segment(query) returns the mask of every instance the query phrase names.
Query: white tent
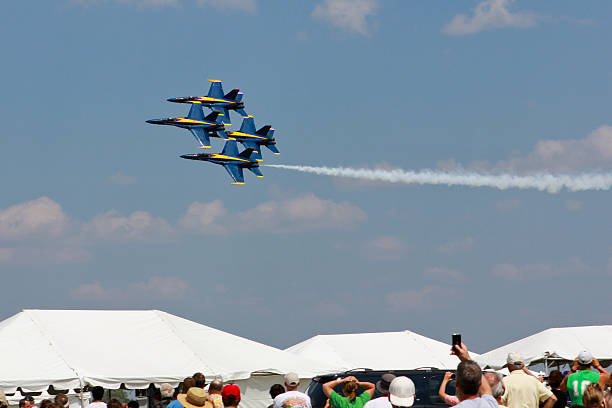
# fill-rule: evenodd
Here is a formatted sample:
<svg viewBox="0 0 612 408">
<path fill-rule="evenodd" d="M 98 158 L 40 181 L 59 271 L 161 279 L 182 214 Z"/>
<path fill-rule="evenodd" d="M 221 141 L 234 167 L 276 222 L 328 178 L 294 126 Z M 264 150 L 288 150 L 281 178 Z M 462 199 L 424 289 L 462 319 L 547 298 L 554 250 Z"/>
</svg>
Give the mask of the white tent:
<svg viewBox="0 0 612 408">
<path fill-rule="evenodd" d="M 606 366 L 612 362 L 612 348 L 610 344 L 612 340 L 612 325 L 605 326 L 592 326 L 557 328 L 551 328 L 498 348 L 483 354 L 475 359 L 480 365 L 497 369 L 505 365 L 508 353 L 517 352 L 521 354 L 527 365 L 532 365 L 544 363 L 546 369 L 553 364 L 571 362 L 581 350 L 588 350 Z"/>
<path fill-rule="evenodd" d="M 443 369 L 456 369 L 459 362 L 456 356 L 450 355 L 451 345 L 406 330 L 399 332 L 365 333 L 355 334 L 318 335 L 286 349 L 288 351 L 300 356 L 327 362 L 347 370 L 358 368 L 369 368 L 375 370 L 390 370 L 413 369 L 423 367 L 433 367 Z"/>
<path fill-rule="evenodd" d="M 52 384 L 56 389 L 75 389 L 87 383 L 113 389 L 119 388 L 123 383 L 128 388 L 146 388 L 152 383 L 168 382 L 176 386 L 182 379 L 200 370 L 208 379 L 216 378 L 235 381 L 251 391 L 243 394 L 244 407 L 261 407 L 270 404 L 267 385 L 282 381 L 282 374 L 293 371 L 302 378 L 309 379 L 316 375 L 339 370 L 327 363 L 311 361 L 293 354 L 218 330 L 160 311 L 113 311 L 25 310 L 0 323 L 0 388 L 12 393 L 19 386 L 25 391 L 44 391 Z"/>
</svg>

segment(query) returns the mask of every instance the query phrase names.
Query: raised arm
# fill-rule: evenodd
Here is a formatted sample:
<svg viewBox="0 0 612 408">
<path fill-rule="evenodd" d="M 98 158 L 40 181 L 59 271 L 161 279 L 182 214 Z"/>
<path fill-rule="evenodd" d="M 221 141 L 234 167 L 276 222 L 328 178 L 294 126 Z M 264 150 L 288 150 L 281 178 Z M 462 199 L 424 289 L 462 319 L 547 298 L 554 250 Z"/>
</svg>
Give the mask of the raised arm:
<svg viewBox="0 0 612 408">
<path fill-rule="evenodd" d="M 367 393 L 372 397 L 375 391 L 375 384 L 374 384 L 370 382 L 364 382 L 356 381 L 359 387 L 363 388 L 365 393 Z"/>
<path fill-rule="evenodd" d="M 569 376 L 577 370 L 578 366 L 578 358 L 576 357 L 571 367 L 571 369 L 564 378 L 561 384 L 560 385 L 560 390 L 565 392 L 569 391 L 567 389 L 567 384 Z"/>
<path fill-rule="evenodd" d="M 445 374 L 442 382 L 439 388 L 438 394 L 442 400 L 446 401 L 446 398 L 448 394 L 447 395 L 445 391 L 447 385 L 450 380 L 453 373 L 451 372 L 445 372 Z"/>
<path fill-rule="evenodd" d="M 607 370 L 600 364 L 597 358 L 593 357 L 592 364 L 592 366 L 596 369 L 602 374 L 609 374 Z"/>
<path fill-rule="evenodd" d="M 339 378 L 334 380 L 327 382 L 323 384 L 322 389 L 325 395 L 329 398 L 332 392 L 336 386 L 344 382 L 345 382 L 346 378 Z"/>
<path fill-rule="evenodd" d="M 455 355 L 462 361 L 466 361 L 471 360 L 468 349 L 462 342 L 460 346 L 452 347 L 451 354 Z M 479 395 L 483 395 L 487 394 L 492 395 L 492 391 L 484 374 L 482 374 L 481 384 L 479 388 Z"/>
</svg>

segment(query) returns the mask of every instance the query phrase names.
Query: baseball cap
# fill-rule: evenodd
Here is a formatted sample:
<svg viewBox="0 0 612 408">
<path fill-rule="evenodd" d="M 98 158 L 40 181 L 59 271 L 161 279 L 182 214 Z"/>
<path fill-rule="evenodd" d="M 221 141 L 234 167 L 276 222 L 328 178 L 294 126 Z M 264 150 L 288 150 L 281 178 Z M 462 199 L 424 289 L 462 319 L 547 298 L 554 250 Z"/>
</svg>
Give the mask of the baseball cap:
<svg viewBox="0 0 612 408">
<path fill-rule="evenodd" d="M 380 380 L 376 383 L 376 388 L 380 394 L 389 394 L 389 388 L 390 384 L 396 377 L 394 374 L 390 373 L 386 373 L 382 375 Z"/>
<path fill-rule="evenodd" d="M 583 350 L 579 352 L 578 357 L 578 362 L 582 365 L 588 365 L 592 363 L 593 358 L 592 354 L 588 351 L 587 350 Z"/>
<path fill-rule="evenodd" d="M 516 352 L 512 352 L 508 354 L 507 359 L 507 364 L 510 365 L 519 365 L 523 364 L 523 358 L 521 354 Z"/>
<path fill-rule="evenodd" d="M 295 387 L 300 384 L 299 383 L 299 377 L 296 373 L 292 372 L 288 373 L 284 376 L 284 381 L 287 386 Z"/>
<path fill-rule="evenodd" d="M 25 396 L 24 399 L 25 400 L 32 402 L 34 402 L 34 398 L 31 396 Z"/>
<path fill-rule="evenodd" d="M 223 387 L 222 394 L 222 398 L 226 398 L 228 396 L 232 396 L 236 398 L 236 399 L 240 399 L 240 389 L 238 385 L 234 384 L 228 384 Z"/>
<path fill-rule="evenodd" d="M 390 384 L 389 389 L 389 399 L 392 405 L 400 407 L 410 407 L 413 405 L 415 397 L 415 386 L 412 380 L 405 376 L 401 376 L 393 379 Z"/>
</svg>

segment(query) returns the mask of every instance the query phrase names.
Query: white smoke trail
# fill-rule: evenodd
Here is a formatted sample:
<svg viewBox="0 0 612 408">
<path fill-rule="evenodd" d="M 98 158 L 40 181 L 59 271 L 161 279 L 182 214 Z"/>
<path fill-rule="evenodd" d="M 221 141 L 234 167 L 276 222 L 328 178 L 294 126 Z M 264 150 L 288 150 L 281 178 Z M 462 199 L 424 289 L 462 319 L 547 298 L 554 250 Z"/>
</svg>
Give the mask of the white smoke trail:
<svg viewBox="0 0 612 408">
<path fill-rule="evenodd" d="M 510 188 L 527 189 L 534 189 L 551 193 L 556 193 L 565 188 L 571 192 L 591 190 L 609 190 L 612 186 L 612 173 L 585 173 L 572 175 L 568 174 L 551 174 L 545 173 L 529 175 L 491 174 L 463 171 L 444 171 L 426 170 L 414 171 L 398 169 L 391 170 L 379 169 L 360 169 L 341 167 L 323 167 L 288 165 L 265 165 L 269 167 L 273 167 L 323 175 L 407 184 L 482 187 L 496 188 L 502 190 Z"/>
</svg>

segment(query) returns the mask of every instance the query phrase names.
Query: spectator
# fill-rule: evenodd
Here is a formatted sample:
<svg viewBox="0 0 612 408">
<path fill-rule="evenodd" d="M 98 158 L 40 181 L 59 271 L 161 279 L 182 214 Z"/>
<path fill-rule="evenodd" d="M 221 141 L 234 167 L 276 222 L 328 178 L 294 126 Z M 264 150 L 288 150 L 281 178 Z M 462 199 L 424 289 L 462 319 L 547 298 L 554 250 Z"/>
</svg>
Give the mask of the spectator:
<svg viewBox="0 0 612 408">
<path fill-rule="evenodd" d="M 501 374 L 494 372 L 489 372 L 484 375 L 491 389 L 492 395 L 497 402 L 499 407 L 506 408 L 502 401 L 502 397 L 505 391 L 505 388 L 503 384 L 503 377 Z"/>
<path fill-rule="evenodd" d="M 86 407 L 89 408 L 107 408 L 107 404 L 102 401 L 102 399 L 104 395 L 104 390 L 105 389 L 100 386 L 96 386 L 92 388 L 91 393 L 93 401 Z"/>
<path fill-rule="evenodd" d="M 523 362 L 522 356 L 517 353 L 509 353 L 507 359 L 507 367 L 511 374 L 502 380 L 506 390 L 502 398 L 503 403 L 509 408 L 538 408 L 540 403 L 544 403 L 543 408 L 552 408 L 557 399 L 551 391 L 541 382 L 534 376 L 530 374 Z"/>
<path fill-rule="evenodd" d="M 193 387 L 195 387 L 195 380 L 191 377 L 186 377 L 183 381 L 181 388 L 181 392 L 182 393 L 178 394 L 177 399 L 172 401 L 168 404 L 167 408 L 184 408 L 178 396 L 182 395 L 186 395 L 189 389 Z"/>
<path fill-rule="evenodd" d="M 364 406 L 364 408 L 391 408 L 391 404 L 389 400 L 389 389 L 391 382 L 397 377 L 391 373 L 386 373 L 381 376 L 381 378 L 376 384 L 376 389 L 381 395 L 380 397 L 371 400 L 367 402 Z"/>
<path fill-rule="evenodd" d="M 457 356 L 461 361 L 457 367 L 456 378 L 456 383 L 457 395 L 460 401 L 456 406 L 458 408 L 497 408 L 498 404 L 493 397 L 490 386 L 484 377 L 478 364 L 471 360 L 467 347 L 463 344 L 452 347 L 451 353 Z"/>
<path fill-rule="evenodd" d="M 213 380 L 210 384 L 208 390 L 209 397 L 209 401 L 213 404 L 214 408 L 224 408 L 222 397 L 223 383 L 221 380 Z"/>
<path fill-rule="evenodd" d="M 134 400 L 130 400 L 127 404 L 127 407 L 130 408 L 139 408 L 139 404 L 138 402 Z"/>
<path fill-rule="evenodd" d="M 206 380 L 204 375 L 200 372 L 196 372 L 192 377 L 194 379 L 195 383 L 195 385 L 193 386 L 200 388 L 204 388 L 206 384 Z"/>
<path fill-rule="evenodd" d="M 60 393 L 61 394 L 57 394 L 54 399 L 54 402 L 62 406 L 63 407 L 67 408 L 69 407 L 68 402 L 68 398 L 66 394 Z"/>
<path fill-rule="evenodd" d="M 37 408 L 34 398 L 31 396 L 25 396 L 24 398 L 27 402 L 28 403 L 27 408 Z"/>
<path fill-rule="evenodd" d="M 5 394 L 3 390 L 0 390 L 0 408 L 8 408 L 8 401 Z"/>
<path fill-rule="evenodd" d="M 336 379 L 323 384 L 323 391 L 329 399 L 330 406 L 334 408 L 363 408 L 365 404 L 370 400 L 375 390 L 375 384 L 368 382 L 360 382 L 353 376 L 348 376 L 348 377 Z M 344 384 L 342 389 L 344 396 L 340 396 L 334 389 L 338 384 Z M 364 390 L 358 397 L 356 393 L 361 386 Z"/>
<path fill-rule="evenodd" d="M 109 400 L 107 404 L 107 408 L 122 408 L 123 406 L 123 404 L 117 399 L 113 398 Z"/>
<path fill-rule="evenodd" d="M 49 408 L 50 404 L 52 404 L 52 401 L 49 399 L 44 399 L 40 402 L 39 407 L 40 408 Z"/>
<path fill-rule="evenodd" d="M 584 391 L 582 399 L 582 405 L 586 408 L 605 408 L 606 404 L 604 399 L 604 395 L 603 391 L 601 387 L 598 383 L 590 383 Z"/>
<path fill-rule="evenodd" d="M 413 406 L 415 399 L 415 385 L 408 377 L 400 376 L 401 377 L 396 377 L 390 382 L 389 389 L 388 399 L 392 408 L 407 408 Z"/>
<path fill-rule="evenodd" d="M 29 405 L 27 401 L 24 399 L 20 399 L 19 402 L 19 408 L 27 408 L 28 404 Z"/>
<path fill-rule="evenodd" d="M 286 391 L 282 384 L 275 384 L 270 387 L 269 394 L 273 401 L 267 408 L 273 408 L 274 404 L 274 401 L 275 397 L 286 392 Z"/>
<path fill-rule="evenodd" d="M 548 379 L 548 384 L 550 387 L 557 400 L 552 408 L 564 408 L 567 404 L 568 398 L 568 394 L 560 389 L 561 384 L 563 380 L 563 374 L 558 370 L 554 370 L 549 373 Z"/>
<path fill-rule="evenodd" d="M 241 399 L 240 390 L 239 386 L 235 384 L 228 384 L 223 387 L 222 394 L 223 403 L 225 408 L 237 408 L 239 403 Z"/>
<path fill-rule="evenodd" d="M 160 386 L 160 400 L 154 402 L 152 408 L 166 408 L 172 401 L 174 393 L 174 389 L 171 384 L 167 383 L 162 383 Z"/>
<path fill-rule="evenodd" d="M 212 403 L 208 399 L 208 395 L 202 388 L 194 386 L 188 389 L 186 393 L 177 395 L 177 400 L 180 401 L 181 405 L 186 408 L 212 408 Z"/>
<path fill-rule="evenodd" d="M 448 383 L 452 380 L 453 374 L 452 372 L 445 372 L 443 380 L 438 391 L 438 395 L 442 398 L 444 402 L 450 406 L 454 406 L 458 404 L 459 400 L 457 396 L 449 395 L 446 392 L 446 387 Z"/>
<path fill-rule="evenodd" d="M 284 380 L 285 386 L 287 391 L 275 397 L 273 401 L 273 408 L 311 408 L 311 401 L 309 396 L 299 391 L 298 388 L 300 383 L 299 376 L 295 373 L 290 372 L 285 375 Z"/>
<path fill-rule="evenodd" d="M 583 393 L 589 383 L 599 383 L 603 388 L 609 379 L 609 374 L 592 355 L 589 351 L 583 350 L 578 355 L 574 361 L 571 370 L 564 379 L 560 387 L 561 391 L 567 391 L 572 404 L 582 406 L 582 399 Z M 591 365 L 600 372 L 598 373 L 591 370 Z"/>
</svg>

